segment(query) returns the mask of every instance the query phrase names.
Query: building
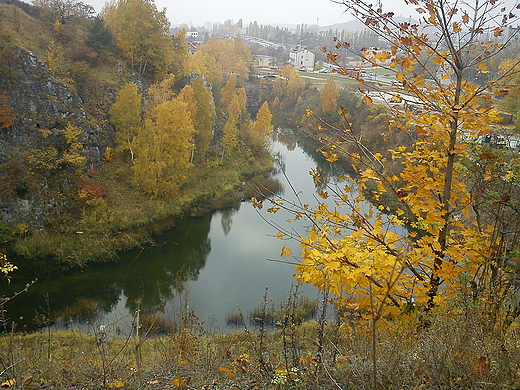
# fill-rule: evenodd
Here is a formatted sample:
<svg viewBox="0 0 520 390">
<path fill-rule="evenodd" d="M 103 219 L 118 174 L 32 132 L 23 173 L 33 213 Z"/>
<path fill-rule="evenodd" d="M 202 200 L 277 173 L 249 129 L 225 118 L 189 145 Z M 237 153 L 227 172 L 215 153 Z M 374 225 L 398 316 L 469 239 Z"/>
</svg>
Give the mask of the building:
<svg viewBox="0 0 520 390">
<path fill-rule="evenodd" d="M 255 54 L 254 59 L 256 66 L 261 67 L 271 67 L 276 66 L 276 58 L 271 56 L 263 55 L 256 55 Z"/>
<path fill-rule="evenodd" d="M 315 54 L 306 48 L 297 48 L 292 50 L 289 54 L 289 63 L 297 69 L 300 70 L 314 70 L 315 60 Z"/>
</svg>

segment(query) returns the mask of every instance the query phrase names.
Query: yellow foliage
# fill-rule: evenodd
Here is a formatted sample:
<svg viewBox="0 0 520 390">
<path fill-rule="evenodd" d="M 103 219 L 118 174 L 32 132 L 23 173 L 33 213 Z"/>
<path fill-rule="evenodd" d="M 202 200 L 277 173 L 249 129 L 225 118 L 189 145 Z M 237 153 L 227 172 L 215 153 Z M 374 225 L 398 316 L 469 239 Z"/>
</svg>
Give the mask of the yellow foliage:
<svg viewBox="0 0 520 390">
<path fill-rule="evenodd" d="M 270 136 L 272 131 L 274 127 L 272 123 L 272 115 L 269 109 L 269 106 L 267 102 L 264 102 L 257 114 L 256 119 L 253 125 L 253 129 L 252 130 L 254 134 L 256 134 L 267 137 Z"/>
<path fill-rule="evenodd" d="M 116 141 L 120 150 L 129 150 L 133 155 L 132 144 L 140 129 L 142 121 L 140 113 L 141 101 L 141 97 L 138 91 L 137 86 L 133 83 L 128 83 L 117 93 L 116 100 L 109 111 L 110 120 L 116 130 Z"/>
<path fill-rule="evenodd" d="M 2 272 L 9 282 L 10 278 L 9 273 L 15 271 L 18 267 L 9 262 L 6 255 L 2 253 L 0 253 L 0 272 L 1 274 Z"/>
<path fill-rule="evenodd" d="M 353 168 L 360 173 L 354 195 L 348 185 L 341 193 L 332 185 L 326 185 L 319 174 L 312 174 L 316 184 L 325 187 L 320 193 L 324 199 L 336 193 L 334 209 L 327 203 L 319 203 L 307 216 L 312 222 L 312 229 L 300 238 L 302 262 L 297 266 L 297 278 L 302 282 L 314 284 L 320 289 L 356 302 L 366 312 L 369 319 L 397 316 L 409 303 L 427 309 L 453 299 L 468 280 L 483 281 L 491 277 L 488 266 L 492 258 L 493 230 L 475 216 L 473 199 L 466 185 L 466 174 L 460 161 L 470 156 L 467 139 L 489 134 L 498 121 L 498 113 L 487 94 L 493 94 L 495 80 L 484 86 L 475 84 L 471 74 L 491 72 L 490 58 L 504 48 L 492 42 L 479 42 L 480 35 L 485 29 L 499 36 L 503 28 L 485 26 L 487 15 L 469 12 L 469 5 L 459 10 L 451 4 L 432 1 L 419 10 L 425 15 L 421 22 L 457 34 L 464 34 L 463 24 L 474 23 L 476 34 L 464 47 L 475 47 L 475 51 L 463 49 L 453 42 L 450 34 L 439 34 L 435 43 L 416 26 L 390 23 L 373 9 L 357 15 L 394 45 L 389 51 L 369 51 L 362 57 L 366 61 L 383 62 L 391 59 L 390 68 L 395 67 L 400 92 L 392 97 L 398 102 L 412 98 L 420 105 L 416 111 L 393 109 L 397 116 L 389 121 L 389 127 L 411 133 L 411 146 L 401 146 L 389 151 L 394 164 L 399 165 L 399 175 L 387 164 L 383 156 L 369 151 L 361 137 L 344 131 L 341 140 L 355 145 L 360 152 L 356 154 L 347 150 L 324 148 L 320 150 L 328 161 L 334 162 L 341 151 L 350 158 Z M 388 217 L 389 208 L 386 204 L 373 206 L 368 201 L 383 199 L 383 195 L 395 197 L 395 212 Z M 431 74 L 432 67 L 438 70 L 433 84 L 426 82 L 420 74 Z M 364 2 L 348 1 L 355 10 L 362 9 Z M 438 7 L 455 19 L 447 21 Z M 363 101 L 369 105 L 375 102 L 366 94 Z M 282 257 L 288 254 L 284 246 L 281 253 Z M 504 174 L 506 181 L 514 175 Z M 306 116 L 314 114 L 308 109 Z M 330 54 L 332 60 L 338 57 Z"/>
<path fill-rule="evenodd" d="M 337 107 L 337 100 L 339 95 L 339 91 L 337 86 L 334 80 L 332 75 L 327 80 L 320 94 L 322 104 L 322 108 L 324 112 L 335 112 Z"/>
<path fill-rule="evenodd" d="M 122 381 L 118 380 L 118 381 L 108 383 L 108 387 L 111 388 L 120 388 L 125 386 L 125 385 Z"/>
<path fill-rule="evenodd" d="M 246 80 L 249 74 L 249 69 L 248 65 L 251 60 L 251 53 L 248 47 L 238 37 L 222 39 L 218 39 L 213 35 L 206 44 L 200 46 L 193 56 L 190 57 L 189 69 L 198 69 L 198 73 L 204 75 L 214 88 L 221 88 L 223 80 L 222 74 L 236 74 L 238 79 Z"/>
<path fill-rule="evenodd" d="M 170 35 L 170 26 L 165 9 L 159 11 L 153 1 L 139 0 L 117 0 L 104 9 L 106 21 L 114 34 L 118 47 L 130 66 L 141 75 L 149 74 L 159 79 L 170 71 L 174 58 L 174 50 L 173 41 Z"/>
<path fill-rule="evenodd" d="M 133 181 L 136 187 L 155 196 L 174 196 L 188 177 L 188 173 L 192 165 L 190 161 L 191 154 L 194 147 L 194 136 L 195 130 L 191 113 L 188 109 L 188 104 L 180 97 L 165 102 L 154 108 L 132 144 L 135 154 L 135 160 Z"/>
</svg>

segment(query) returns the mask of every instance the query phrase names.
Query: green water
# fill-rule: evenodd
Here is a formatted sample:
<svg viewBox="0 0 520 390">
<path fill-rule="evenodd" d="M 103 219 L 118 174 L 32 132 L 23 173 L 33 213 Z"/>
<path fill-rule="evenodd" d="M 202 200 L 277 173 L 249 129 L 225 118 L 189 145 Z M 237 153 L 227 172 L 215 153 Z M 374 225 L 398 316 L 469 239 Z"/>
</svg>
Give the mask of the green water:
<svg viewBox="0 0 520 390">
<path fill-rule="evenodd" d="M 211 326 L 223 329 L 227 327 L 226 319 L 228 315 L 240 312 L 247 318 L 249 312 L 261 302 L 268 286 L 268 296 L 275 305 L 287 298 L 293 282 L 294 266 L 270 260 L 280 260 L 281 246 L 289 247 L 295 255 L 299 252 L 298 243 L 281 241 L 275 237 L 277 231 L 270 223 L 286 225 L 290 215 L 281 211 L 275 214 L 265 213 L 266 205 L 260 214 L 248 203 L 240 203 L 233 208 L 216 211 L 202 217 L 179 221 L 174 228 L 156 238 L 157 245 L 143 249 L 137 249 L 121 254 L 120 262 L 95 265 L 83 270 L 75 270 L 38 280 L 28 291 L 14 299 L 6 306 L 8 317 L 22 328 L 32 329 L 36 326 L 75 326 L 86 330 L 104 324 L 115 324 L 123 330 L 128 329 L 138 304 L 143 313 L 159 313 L 163 318 L 176 321 L 183 310 L 193 310 L 206 327 Z M 299 138 L 290 133 L 283 133 L 273 143 L 273 154 L 277 156 L 285 173 L 278 172 L 276 176 L 285 186 L 284 197 L 296 199 L 286 180 L 286 176 L 300 198 L 313 206 L 316 189 L 308 171 L 317 167 L 324 172 L 330 172 L 330 167 L 313 148 L 304 146 Z M 13 291 L 22 287 L 29 279 L 20 280 L 14 279 L 10 287 Z M 301 291 L 315 296 L 317 291 L 311 286 L 302 286 Z M 292 227 L 302 232 L 307 228 L 303 222 Z"/>
</svg>

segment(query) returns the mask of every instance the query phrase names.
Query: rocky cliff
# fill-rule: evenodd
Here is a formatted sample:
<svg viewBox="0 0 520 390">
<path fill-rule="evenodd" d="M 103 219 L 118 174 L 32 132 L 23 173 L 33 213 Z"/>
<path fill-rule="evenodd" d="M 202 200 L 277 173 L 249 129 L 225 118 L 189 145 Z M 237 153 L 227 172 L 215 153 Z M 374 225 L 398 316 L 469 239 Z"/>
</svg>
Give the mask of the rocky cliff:
<svg viewBox="0 0 520 390">
<path fill-rule="evenodd" d="M 70 179 L 60 173 L 58 182 L 50 180 L 56 178 L 56 172 L 63 170 L 66 159 L 76 158 L 83 170 L 99 168 L 110 137 L 90 117 L 80 96 L 66 84 L 57 80 L 45 63 L 40 61 L 34 53 L 16 49 L 10 53 L 10 58 L 3 63 L 8 65 L 5 72 L 0 72 L 0 85 L 7 96 L 7 101 L 15 116 L 13 124 L 0 130 L 0 173 L 2 180 L 2 188 L 0 192 L 0 216 L 5 223 L 12 224 L 21 223 L 40 226 L 59 209 L 56 195 L 66 190 Z M 75 129 L 73 140 L 65 129 Z"/>
<path fill-rule="evenodd" d="M 8 160 L 10 151 L 14 148 L 35 148 L 41 146 L 41 138 L 40 129 L 49 129 L 54 137 L 58 131 L 69 125 L 77 126 L 83 130 L 80 140 L 83 146 L 81 153 L 87 160 L 87 165 L 95 167 L 101 164 L 102 155 L 107 145 L 99 127 L 91 121 L 84 107 L 82 99 L 70 88 L 65 84 L 57 81 L 44 63 L 40 61 L 35 54 L 17 49 L 14 54 L 13 66 L 10 77 L 6 74 L 0 74 L 0 83 L 7 89 L 9 102 L 16 113 L 16 118 L 13 125 L 3 129 L 0 135 L 0 164 Z"/>
</svg>

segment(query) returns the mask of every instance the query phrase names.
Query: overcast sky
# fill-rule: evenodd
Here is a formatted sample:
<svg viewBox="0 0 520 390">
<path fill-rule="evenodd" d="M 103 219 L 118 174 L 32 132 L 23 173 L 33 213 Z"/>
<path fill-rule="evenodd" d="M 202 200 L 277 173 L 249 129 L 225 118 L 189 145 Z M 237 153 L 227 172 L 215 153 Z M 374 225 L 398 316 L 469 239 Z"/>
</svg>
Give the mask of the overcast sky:
<svg viewBox="0 0 520 390">
<path fill-rule="evenodd" d="M 345 11 L 345 7 L 329 0 L 154 0 L 158 9 L 166 8 L 168 17 L 173 27 L 184 23 L 195 26 L 203 26 L 205 22 L 223 22 L 230 19 L 235 23 L 241 18 L 245 26 L 254 21 L 264 25 L 301 24 L 317 24 L 321 26 L 327 26 L 337 23 L 349 21 L 354 19 L 350 13 Z M 384 10 L 393 12 L 399 16 L 418 16 L 413 9 L 417 7 L 405 6 L 405 0 L 382 0 Z M 91 4 L 99 13 L 105 4 L 105 0 L 83 0 L 84 3 Z M 499 2 L 512 6 L 518 0 L 503 0 Z M 378 0 L 374 0 L 375 5 Z"/>
<path fill-rule="evenodd" d="M 354 19 L 349 13 L 345 13 L 345 7 L 328 0 L 205 0 L 154 0 L 158 9 L 166 8 L 168 17 L 172 25 L 178 25 L 182 23 L 191 24 L 196 27 L 201 26 L 206 22 L 223 22 L 231 18 L 235 24 L 241 18 L 245 25 L 256 20 L 260 24 L 270 24 L 274 25 L 285 24 L 318 24 L 322 27 Z M 99 13 L 105 2 L 104 0 L 83 0 L 84 3 L 91 4 Z M 397 5 L 404 4 L 404 1 L 387 0 L 388 3 L 393 3 L 392 10 L 397 14 L 401 13 L 404 8 L 398 9 Z M 409 12 L 402 16 L 409 16 Z"/>
</svg>

